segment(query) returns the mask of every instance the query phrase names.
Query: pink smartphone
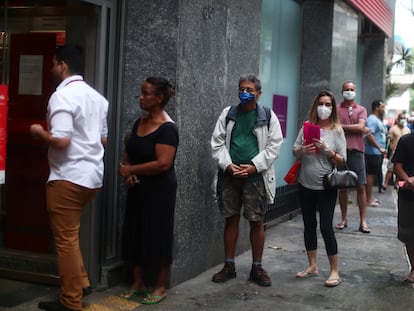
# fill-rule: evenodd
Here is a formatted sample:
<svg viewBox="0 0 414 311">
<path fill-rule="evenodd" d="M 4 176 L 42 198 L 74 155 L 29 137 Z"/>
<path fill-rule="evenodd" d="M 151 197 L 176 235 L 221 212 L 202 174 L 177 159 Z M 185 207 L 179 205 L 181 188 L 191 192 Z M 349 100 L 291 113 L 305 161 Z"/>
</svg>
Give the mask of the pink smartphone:
<svg viewBox="0 0 414 311">
<path fill-rule="evenodd" d="M 398 181 L 398 186 L 400 187 L 404 187 L 405 183 L 405 181 Z"/>
<path fill-rule="evenodd" d="M 307 145 L 313 143 L 313 139 L 321 139 L 321 130 L 320 126 L 313 124 L 307 121 L 305 121 L 303 127 L 303 133 L 306 144 Z M 319 150 L 317 147 L 316 150 L 317 154 L 319 151 Z"/>
<path fill-rule="evenodd" d="M 307 121 L 305 121 L 303 127 L 303 132 L 305 141 L 307 145 L 313 143 L 313 139 L 320 139 L 321 131 L 321 130 L 320 126 L 313 124 Z"/>
</svg>

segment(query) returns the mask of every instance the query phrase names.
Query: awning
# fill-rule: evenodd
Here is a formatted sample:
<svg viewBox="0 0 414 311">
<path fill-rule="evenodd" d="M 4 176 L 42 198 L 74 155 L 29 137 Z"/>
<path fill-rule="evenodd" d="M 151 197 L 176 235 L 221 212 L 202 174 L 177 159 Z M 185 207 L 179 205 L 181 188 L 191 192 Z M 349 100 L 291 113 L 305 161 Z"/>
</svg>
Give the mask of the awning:
<svg viewBox="0 0 414 311">
<path fill-rule="evenodd" d="M 388 38 L 392 37 L 393 31 L 393 11 L 384 0 L 347 0 L 350 4 L 367 18 L 380 29 L 385 33 Z"/>
</svg>

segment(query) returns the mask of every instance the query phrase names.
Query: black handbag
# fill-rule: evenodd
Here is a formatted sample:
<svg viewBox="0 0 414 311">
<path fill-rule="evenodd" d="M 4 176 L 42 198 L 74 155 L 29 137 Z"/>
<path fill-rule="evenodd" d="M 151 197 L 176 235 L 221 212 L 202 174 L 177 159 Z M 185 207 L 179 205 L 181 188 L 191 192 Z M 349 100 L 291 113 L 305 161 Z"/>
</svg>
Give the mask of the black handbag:
<svg viewBox="0 0 414 311">
<path fill-rule="evenodd" d="M 358 178 L 357 174 L 353 171 L 349 170 L 347 166 L 345 166 L 346 170 L 339 170 L 334 166 L 332 171 L 324 176 L 323 180 L 323 184 L 326 189 L 341 189 L 356 188 L 358 185 Z"/>
</svg>

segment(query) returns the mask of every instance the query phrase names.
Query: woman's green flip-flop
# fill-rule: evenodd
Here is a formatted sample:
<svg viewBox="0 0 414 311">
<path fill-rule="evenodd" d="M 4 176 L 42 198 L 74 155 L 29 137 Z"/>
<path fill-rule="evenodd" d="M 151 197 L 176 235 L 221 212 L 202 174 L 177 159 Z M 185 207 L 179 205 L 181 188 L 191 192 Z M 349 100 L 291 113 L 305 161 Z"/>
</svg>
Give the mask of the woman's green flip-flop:
<svg viewBox="0 0 414 311">
<path fill-rule="evenodd" d="M 146 296 L 147 293 L 146 290 L 140 290 L 128 289 L 130 290 L 126 290 L 119 295 L 119 297 L 127 300 L 131 300 L 137 297 L 141 296 Z"/>
<path fill-rule="evenodd" d="M 160 302 L 166 298 L 167 297 L 166 293 L 165 295 L 153 295 L 149 294 L 140 302 L 143 304 L 151 305 L 156 304 Z"/>
</svg>

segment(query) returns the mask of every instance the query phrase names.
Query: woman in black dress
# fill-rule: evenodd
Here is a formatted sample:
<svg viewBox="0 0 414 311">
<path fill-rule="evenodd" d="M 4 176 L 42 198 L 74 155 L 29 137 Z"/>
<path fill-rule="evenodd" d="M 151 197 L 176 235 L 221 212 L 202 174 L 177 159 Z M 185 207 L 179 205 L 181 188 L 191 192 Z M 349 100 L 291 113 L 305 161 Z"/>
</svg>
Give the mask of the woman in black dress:
<svg viewBox="0 0 414 311">
<path fill-rule="evenodd" d="M 124 225 L 123 248 L 123 256 L 125 260 L 133 264 L 133 282 L 130 289 L 121 294 L 121 298 L 132 299 L 140 295 L 145 296 L 141 303 L 148 304 L 154 304 L 159 302 L 167 296 L 166 285 L 172 261 L 172 253 L 174 213 L 177 183 L 174 168 L 174 162 L 179 139 L 177 127 L 164 108 L 173 92 L 173 88 L 166 79 L 159 77 L 148 77 L 142 85 L 139 100 L 141 109 L 148 112 L 136 121 L 131 132 L 125 142 L 125 151 L 123 161 L 119 169 L 120 174 L 124 177 L 128 191 Z M 155 287 L 151 293 L 146 293 L 144 283 L 144 267 L 155 267 L 158 271 Z"/>
</svg>

